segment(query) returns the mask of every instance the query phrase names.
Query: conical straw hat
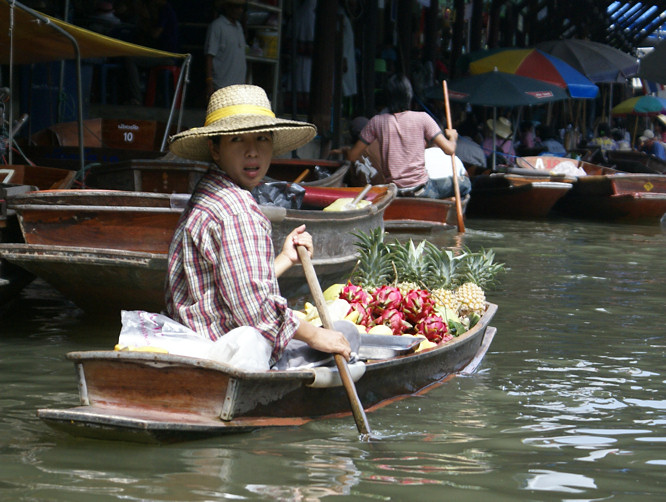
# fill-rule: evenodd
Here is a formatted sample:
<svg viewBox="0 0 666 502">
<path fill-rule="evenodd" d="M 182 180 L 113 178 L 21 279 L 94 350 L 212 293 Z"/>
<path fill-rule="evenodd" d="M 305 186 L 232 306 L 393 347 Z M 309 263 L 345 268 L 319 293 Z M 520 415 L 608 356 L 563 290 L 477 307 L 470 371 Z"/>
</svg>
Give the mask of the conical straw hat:
<svg viewBox="0 0 666 502">
<path fill-rule="evenodd" d="M 216 136 L 258 132 L 271 132 L 273 137 L 273 155 L 279 155 L 296 149 L 310 141 L 316 135 L 316 128 L 313 124 L 277 118 L 271 108 L 271 104 L 264 90 L 260 87 L 252 85 L 232 85 L 218 90 L 212 95 L 209 102 L 204 126 L 190 129 L 177 134 L 171 137 L 169 148 L 174 154 L 187 159 L 212 162 L 207 140 Z"/>
</svg>

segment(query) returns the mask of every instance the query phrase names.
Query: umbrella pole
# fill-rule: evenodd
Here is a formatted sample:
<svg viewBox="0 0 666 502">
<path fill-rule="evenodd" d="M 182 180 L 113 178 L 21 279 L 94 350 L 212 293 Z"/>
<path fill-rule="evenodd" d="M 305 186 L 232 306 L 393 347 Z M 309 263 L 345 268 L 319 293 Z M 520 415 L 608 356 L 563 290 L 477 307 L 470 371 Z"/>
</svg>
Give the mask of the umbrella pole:
<svg viewBox="0 0 666 502">
<path fill-rule="evenodd" d="M 639 118 L 637 114 L 635 117 L 634 129 L 633 131 L 631 145 L 633 149 L 634 146 L 637 133 Z"/>
<path fill-rule="evenodd" d="M 608 111 L 609 109 L 608 118 L 608 126 L 610 132 L 611 126 L 611 114 L 613 98 L 613 84 L 612 81 L 609 85 L 609 106 Z"/>
<path fill-rule="evenodd" d="M 495 152 L 496 147 L 497 149 L 497 136 L 495 133 L 495 129 L 497 126 L 497 108 L 493 106 L 493 131 L 492 129 L 493 137 L 493 172 L 495 172 L 495 163 L 497 162 L 497 158 Z"/>
</svg>

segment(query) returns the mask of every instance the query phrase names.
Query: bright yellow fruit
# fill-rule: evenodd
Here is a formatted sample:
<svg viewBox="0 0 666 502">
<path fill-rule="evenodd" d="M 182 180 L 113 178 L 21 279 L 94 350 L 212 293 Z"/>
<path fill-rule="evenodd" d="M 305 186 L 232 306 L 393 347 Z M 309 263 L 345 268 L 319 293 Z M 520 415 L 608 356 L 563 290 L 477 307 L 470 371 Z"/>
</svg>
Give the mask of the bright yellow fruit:
<svg viewBox="0 0 666 502">
<path fill-rule="evenodd" d="M 324 291 L 323 294 L 325 301 L 331 301 L 339 298 L 340 293 L 345 286 L 344 284 L 333 284 Z"/>
<path fill-rule="evenodd" d="M 376 334 L 389 335 L 393 335 L 393 332 L 391 328 L 385 325 L 376 325 L 368 330 L 368 334 Z"/>
</svg>

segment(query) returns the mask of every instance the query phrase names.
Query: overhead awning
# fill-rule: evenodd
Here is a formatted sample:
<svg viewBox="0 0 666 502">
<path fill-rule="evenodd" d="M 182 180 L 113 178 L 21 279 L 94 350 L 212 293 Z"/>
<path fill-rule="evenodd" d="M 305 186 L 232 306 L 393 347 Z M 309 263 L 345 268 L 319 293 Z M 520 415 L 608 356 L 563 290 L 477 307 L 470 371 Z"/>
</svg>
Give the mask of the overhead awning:
<svg viewBox="0 0 666 502">
<path fill-rule="evenodd" d="M 72 42 L 47 24 L 52 23 L 69 33 L 77 41 L 82 59 L 90 58 L 127 56 L 136 57 L 167 57 L 183 59 L 188 58 L 188 54 L 171 53 L 133 44 L 109 37 L 65 22 L 61 20 L 39 13 L 48 23 L 36 18 L 23 10 L 12 6 L 10 0 L 0 0 L 0 64 L 10 64 L 10 29 L 13 29 L 13 64 L 37 63 L 77 58 Z M 13 23 L 10 22 L 13 15 Z"/>
</svg>

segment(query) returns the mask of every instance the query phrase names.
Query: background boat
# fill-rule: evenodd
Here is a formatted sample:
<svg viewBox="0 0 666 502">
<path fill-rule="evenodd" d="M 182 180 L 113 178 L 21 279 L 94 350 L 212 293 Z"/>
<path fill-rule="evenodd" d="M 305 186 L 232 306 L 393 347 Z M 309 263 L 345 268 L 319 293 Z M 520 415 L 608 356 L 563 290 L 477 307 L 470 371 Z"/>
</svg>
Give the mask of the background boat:
<svg viewBox="0 0 666 502">
<path fill-rule="evenodd" d="M 611 150 L 605 153 L 608 158 L 608 162 L 616 169 L 620 171 L 635 173 L 658 174 L 666 174 L 666 161 L 660 159 L 642 152 L 631 150 Z"/>
<path fill-rule="evenodd" d="M 71 352 L 67 357 L 75 363 L 79 380 L 81 406 L 65 410 L 41 409 L 37 415 L 50 425 L 76 435 L 101 438 L 137 441 L 179 441 L 246 431 L 266 427 L 279 427 L 300 425 L 315 419 L 349 414 L 349 404 L 346 392 L 339 381 L 321 382 L 320 378 L 331 371 L 326 368 L 261 372 L 246 372 L 213 361 L 166 354 L 119 351 Z M 372 359 L 352 373 L 356 378 L 356 388 L 362 405 L 369 410 L 377 409 L 394 401 L 426 390 L 436 383 L 459 372 L 487 350 L 496 330 L 488 325 L 497 311 L 497 305 L 487 304 L 486 312 L 475 326 L 462 335 L 425 351 L 381 359 Z"/>
<path fill-rule="evenodd" d="M 20 243 L 24 242 L 15 210 L 10 207 L 14 198 L 38 189 L 69 188 L 73 181 L 75 172 L 46 167 L 27 165 L 1 165 L 0 170 L 0 243 Z M 0 259 L 0 305 L 12 299 L 28 284 L 34 279 L 33 275 L 24 269 L 1 258 Z"/>
<path fill-rule="evenodd" d="M 87 311 L 116 315 L 119 309 L 146 309 L 148 305 L 156 306 L 155 311 L 163 310 L 163 288 L 167 259 L 160 260 L 157 255 L 165 257 L 174 231 L 189 195 L 96 190 L 53 191 L 27 194 L 15 200 L 13 206 L 17 213 L 26 244 L 0 244 L 0 256 L 46 280 L 55 288 Z M 314 187 L 306 200 L 308 209 L 288 209 L 272 206 L 262 206 L 262 210 L 271 221 L 274 246 L 279 250 L 289 232 L 301 224 L 306 225 L 314 240 L 314 265 L 323 287 L 339 281 L 351 272 L 357 260 L 354 231 L 367 232 L 383 224 L 383 212 L 395 197 L 395 185 L 373 187 L 367 198 L 374 202 L 363 209 L 339 212 L 325 212 L 320 209 L 328 202 L 329 187 Z M 288 297 L 298 296 L 307 290 L 302 267 L 294 264 L 279 280 L 282 294 Z M 132 295 L 125 294 L 134 279 L 140 294 Z M 154 287 L 144 287 L 151 280 Z"/>
<path fill-rule="evenodd" d="M 396 197 L 384 213 L 384 223 L 386 231 L 413 233 L 431 232 L 441 230 L 456 230 L 457 218 L 455 198 L 435 199 L 408 197 Z M 470 199 L 469 194 L 461 198 L 461 205 L 464 215 Z"/>
<path fill-rule="evenodd" d="M 507 173 L 495 172 L 487 174 L 479 174 L 471 177 L 472 185 L 471 196 L 466 213 L 471 217 L 530 218 L 542 218 L 548 216 L 555 205 L 572 187 L 570 180 L 544 172 L 539 173 L 533 170 L 526 174 L 513 172 Z"/>
<path fill-rule="evenodd" d="M 555 204 L 553 210 L 571 217 L 623 222 L 644 223 L 657 224 L 666 212 L 666 175 L 651 174 L 624 173 L 614 169 L 582 161 L 574 161 L 557 157 L 542 156 L 517 158 L 517 164 L 522 167 L 534 167 L 539 170 L 553 171 L 564 162 L 573 162 L 574 167 L 583 171 L 586 175 L 576 176 L 571 190 Z"/>
<path fill-rule="evenodd" d="M 81 184 L 89 188 L 165 193 L 192 193 L 197 183 L 207 170 L 210 163 L 186 160 L 169 153 L 159 158 L 141 159 L 136 158 L 119 162 L 94 165 L 87 168 Z M 349 163 L 314 159 L 272 159 L 265 182 L 276 181 L 298 182 L 301 186 L 341 186 L 349 167 Z"/>
</svg>

